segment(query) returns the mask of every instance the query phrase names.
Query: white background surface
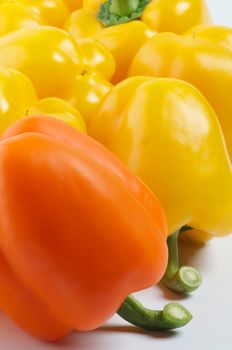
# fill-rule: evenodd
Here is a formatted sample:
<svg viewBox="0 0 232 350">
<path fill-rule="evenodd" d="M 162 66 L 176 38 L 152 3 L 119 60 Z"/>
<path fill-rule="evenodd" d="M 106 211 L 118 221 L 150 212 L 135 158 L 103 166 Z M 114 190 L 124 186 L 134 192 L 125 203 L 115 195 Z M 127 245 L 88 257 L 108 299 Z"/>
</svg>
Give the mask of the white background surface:
<svg viewBox="0 0 232 350">
<path fill-rule="evenodd" d="M 191 264 L 201 271 L 203 278 L 203 283 L 200 289 L 192 295 L 184 298 L 176 295 L 159 286 L 144 291 L 135 295 L 147 306 L 153 308 L 159 308 L 169 301 L 177 300 L 184 304 L 192 313 L 194 317 L 190 324 L 181 329 L 164 333 L 160 332 L 146 332 L 131 326 L 116 316 L 103 327 L 95 331 L 84 333 L 74 333 L 60 342 L 52 344 L 43 343 L 33 339 L 18 328 L 2 314 L 0 314 L 0 350 L 97 350 L 126 350 L 131 349 L 136 350 L 140 349 L 151 350 L 232 350 L 232 236 L 221 239 L 215 239 L 203 247 L 185 244 L 181 262 Z M 232 0 L 208 0 L 215 23 L 228 25 L 232 26 Z"/>
<path fill-rule="evenodd" d="M 230 0 L 206 0 L 211 11 L 212 16 L 214 20 L 215 24 L 219 24 L 226 25 L 232 27 L 232 1 Z"/>
</svg>

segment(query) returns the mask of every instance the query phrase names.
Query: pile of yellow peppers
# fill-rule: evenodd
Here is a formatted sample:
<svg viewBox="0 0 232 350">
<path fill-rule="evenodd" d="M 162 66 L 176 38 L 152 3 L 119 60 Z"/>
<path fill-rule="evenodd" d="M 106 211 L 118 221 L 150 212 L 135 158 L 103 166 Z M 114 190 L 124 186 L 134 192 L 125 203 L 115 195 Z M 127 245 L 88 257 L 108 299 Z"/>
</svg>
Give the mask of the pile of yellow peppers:
<svg viewBox="0 0 232 350">
<path fill-rule="evenodd" d="M 0 0 L 0 134 L 17 121 L 35 115 L 48 116 L 62 121 L 99 142 L 112 152 L 156 194 L 162 204 L 167 218 L 169 258 L 163 282 L 175 292 L 189 293 L 198 288 L 201 282 L 200 273 L 192 267 L 179 267 L 178 254 L 178 236 L 195 242 L 204 243 L 214 237 L 227 236 L 232 230 L 232 123 L 231 119 L 232 101 L 232 28 L 213 25 L 205 0 L 41 0 Z"/>
</svg>

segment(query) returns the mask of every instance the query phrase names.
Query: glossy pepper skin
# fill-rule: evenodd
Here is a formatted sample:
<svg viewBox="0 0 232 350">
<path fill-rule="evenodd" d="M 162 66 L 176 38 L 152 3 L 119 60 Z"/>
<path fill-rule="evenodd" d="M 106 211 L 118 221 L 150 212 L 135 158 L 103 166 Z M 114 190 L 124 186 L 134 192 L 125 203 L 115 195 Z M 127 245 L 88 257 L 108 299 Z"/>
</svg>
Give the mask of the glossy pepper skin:
<svg viewBox="0 0 232 350">
<path fill-rule="evenodd" d="M 189 35 L 181 36 L 171 33 L 165 33 L 157 35 L 141 48 L 135 56 L 127 76 L 144 75 L 159 77 L 171 77 L 184 80 L 194 85 L 200 90 L 210 103 L 214 109 L 221 123 L 230 156 L 232 155 L 232 134 L 231 129 L 232 125 L 231 120 L 232 96 L 232 51 L 230 47 L 232 30 L 230 28 L 208 27 L 208 29 L 198 31 L 193 29 Z"/>
<path fill-rule="evenodd" d="M 190 29 L 190 30 L 185 33 L 185 36 L 190 37 L 195 39 L 199 39 L 204 40 L 209 43 L 226 48 L 232 51 L 232 28 L 223 26 L 213 25 L 200 25 Z"/>
<path fill-rule="evenodd" d="M 8 2 L 2 3 L 0 1 L 0 36 L 10 32 L 18 29 L 27 27 L 32 28 L 44 24 L 42 17 L 38 14 L 33 12 L 25 6 L 17 2 Z"/>
<path fill-rule="evenodd" d="M 68 7 L 67 6 L 63 1 L 63 0 L 31 0 L 0 0 L 0 4 L 13 3 L 11 4 L 15 3 L 20 4 L 26 7 L 30 12 L 35 14 L 39 16 L 43 21 L 44 23 L 48 25 L 57 27 L 61 27 L 68 16 L 70 12 Z"/>
<path fill-rule="evenodd" d="M 4 131 L 4 130 L 17 120 L 26 116 L 30 107 L 37 101 L 37 98 L 35 90 L 32 84 L 28 78 L 24 75 L 16 70 L 0 67 L 0 136 Z"/>
<path fill-rule="evenodd" d="M 102 23 L 97 19 L 97 11 L 92 9 L 87 8 L 73 12 L 64 24 L 64 29 L 71 33 L 75 39 L 86 38 L 92 37 L 96 39 L 108 49 L 114 57 L 116 64 L 116 70 L 112 79 L 113 84 L 118 82 L 125 78 L 131 62 L 135 54 L 142 45 L 156 33 L 146 24 L 141 21 L 135 21 L 110 27 L 104 28 Z M 136 40 L 130 39 L 134 36 Z"/>
<path fill-rule="evenodd" d="M 1 211 L 0 215 L 1 231 L 1 281 L 0 302 L 1 308 L 20 326 L 32 335 L 45 340 L 55 340 L 70 332 L 73 328 L 84 331 L 96 328 L 112 316 L 129 293 L 146 287 L 158 281 L 164 272 L 167 261 L 166 236 L 166 220 L 162 209 L 158 201 L 138 178 L 125 168 L 119 160 L 92 139 L 63 123 L 52 118 L 40 117 L 31 117 L 22 120 L 7 130 L 0 145 L 0 165 Z"/>
<path fill-rule="evenodd" d="M 76 40 L 82 38 L 92 38 L 103 28 L 103 24 L 97 19 L 97 11 L 92 9 L 79 9 L 81 10 L 74 11 L 67 19 L 64 24 L 63 28 L 71 34 Z"/>
<path fill-rule="evenodd" d="M 179 34 L 183 34 L 192 27 L 198 25 L 203 24 L 207 24 L 211 23 L 211 19 L 207 5 L 205 0 L 160 0 L 151 0 L 146 6 L 141 16 L 141 20 L 155 30 L 159 32 L 174 32 Z M 95 10 L 99 10 L 100 5 L 106 1 L 103 0 L 83 0 L 83 8 L 90 8 Z"/>
<path fill-rule="evenodd" d="M 148 186 L 158 195 L 167 215 L 169 235 L 186 224 L 213 237 L 228 235 L 232 230 L 232 187 L 231 164 L 218 120 L 212 108 L 198 90 L 191 85 L 183 81 L 172 79 L 156 79 L 144 76 L 130 78 L 114 87 L 102 102 L 97 116 L 93 118 L 89 130 L 90 135 L 95 138 L 112 151 L 132 170 L 143 179 Z"/>
<path fill-rule="evenodd" d="M 65 97 L 68 102 L 72 105 L 79 110 L 85 121 L 87 128 L 93 116 L 97 114 L 100 105 L 105 95 L 112 89 L 113 85 L 100 75 L 96 73 L 89 74 L 87 73 L 82 75 L 77 76 L 69 92 Z"/>
<path fill-rule="evenodd" d="M 102 4 L 106 1 L 104 0 L 83 0 L 82 7 L 85 8 L 91 8 L 95 10 L 98 10 L 101 4 Z"/>
<path fill-rule="evenodd" d="M 103 24 L 98 18 L 100 13 L 99 9 L 103 1 L 93 1 L 89 0 L 83 4 L 84 9 L 80 9 L 72 13 L 64 24 L 64 28 L 73 35 L 76 39 L 89 37 L 93 37 L 98 40 L 110 50 L 114 57 L 116 62 L 116 71 L 111 82 L 117 83 L 124 79 L 130 64 L 134 56 L 140 47 L 150 38 L 154 36 L 157 30 L 168 31 L 172 30 L 179 33 L 183 33 L 194 25 L 209 22 L 207 9 L 204 1 L 200 0 L 188 0 L 184 2 L 179 0 L 175 0 L 165 1 L 167 0 L 152 1 L 146 6 L 141 16 L 141 20 L 137 20 L 122 24 L 114 22 L 106 29 Z M 129 8 L 133 1 L 127 0 Z M 126 18 L 123 13 L 120 18 Z M 114 0 L 115 3 L 120 3 L 120 1 Z"/>
<path fill-rule="evenodd" d="M 201 24 L 207 24 L 211 23 L 211 18 L 205 0 L 152 0 L 147 6 L 144 11 L 141 18 L 143 21 L 159 32 L 172 32 L 180 34 L 183 34 L 192 27 Z"/>
<path fill-rule="evenodd" d="M 62 97 L 67 94 L 76 76 L 80 74 L 82 70 L 82 55 L 81 50 L 72 37 L 66 32 L 60 29 L 52 27 L 39 27 L 35 28 L 24 28 L 0 37 L 0 65 L 7 67 L 16 69 L 22 72 L 30 78 L 38 94 L 39 98 L 52 97 Z"/>
<path fill-rule="evenodd" d="M 80 8 L 81 7 L 82 7 L 83 0 L 63 0 L 67 5 L 71 11 L 74 11 Z"/>
<path fill-rule="evenodd" d="M 66 101 L 58 98 L 53 97 L 49 97 L 38 101 L 30 108 L 28 110 L 27 116 L 38 115 L 44 115 L 49 116 L 62 121 L 71 126 L 82 132 L 86 133 L 86 128 L 84 120 L 82 116 L 78 110 L 73 106 Z"/>
<path fill-rule="evenodd" d="M 77 40 L 77 42 L 82 51 L 83 57 L 83 70 L 82 74 L 91 73 L 96 73 L 101 75 L 107 80 L 111 79 L 115 71 L 115 61 L 110 51 L 98 41 L 92 38 L 85 38 Z"/>
</svg>

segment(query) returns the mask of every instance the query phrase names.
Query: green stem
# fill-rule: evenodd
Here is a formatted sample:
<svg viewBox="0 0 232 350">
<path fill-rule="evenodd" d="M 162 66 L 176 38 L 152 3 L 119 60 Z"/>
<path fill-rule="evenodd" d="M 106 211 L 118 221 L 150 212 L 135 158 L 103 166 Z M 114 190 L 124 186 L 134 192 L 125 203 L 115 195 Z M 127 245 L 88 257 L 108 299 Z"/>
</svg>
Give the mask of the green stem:
<svg viewBox="0 0 232 350">
<path fill-rule="evenodd" d="M 169 252 L 169 256 L 168 265 L 165 273 L 163 277 L 162 281 L 167 287 L 176 292 L 181 293 L 191 293 L 199 287 L 201 283 L 201 276 L 199 272 L 194 268 L 189 266 L 185 266 L 179 267 L 178 244 L 178 237 L 180 232 L 191 228 L 187 227 L 184 227 L 173 234 L 169 236 L 167 241 Z"/>
<path fill-rule="evenodd" d="M 182 327 L 188 323 L 192 319 L 192 315 L 190 314 L 188 310 L 178 303 L 170 303 L 164 306 L 164 310 L 151 310 L 146 308 L 132 296 L 130 294 L 122 305 L 118 311 L 118 314 L 124 319 L 130 323 L 141 328 L 148 330 L 169 330 Z"/>
<path fill-rule="evenodd" d="M 108 0 L 101 5 L 98 14 L 98 19 L 106 26 L 111 26 L 124 23 L 140 18 L 145 8 L 150 1 L 151 0 Z"/>
<path fill-rule="evenodd" d="M 132 13 L 136 11 L 139 5 L 139 0 L 111 0 L 110 13 L 114 15 L 120 16 L 120 17 L 124 16 L 128 16 L 132 14 Z"/>
</svg>

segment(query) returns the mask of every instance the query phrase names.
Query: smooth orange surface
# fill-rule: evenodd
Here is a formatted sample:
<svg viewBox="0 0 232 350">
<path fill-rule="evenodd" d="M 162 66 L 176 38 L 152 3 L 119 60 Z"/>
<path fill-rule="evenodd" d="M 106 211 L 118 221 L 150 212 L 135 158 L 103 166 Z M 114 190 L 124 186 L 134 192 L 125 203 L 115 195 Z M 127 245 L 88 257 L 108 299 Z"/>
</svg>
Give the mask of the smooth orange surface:
<svg viewBox="0 0 232 350">
<path fill-rule="evenodd" d="M 0 172 L 1 210 L 0 214 L 1 236 L 1 278 L 5 284 L 0 293 L 0 307 L 25 330 L 35 336 L 48 340 L 60 338 L 72 329 L 87 330 L 98 327 L 113 315 L 130 292 L 139 290 L 158 282 L 162 276 L 166 267 L 167 259 L 166 237 L 167 231 L 165 216 L 158 201 L 138 178 L 130 172 L 110 153 L 101 145 L 62 122 L 46 117 L 30 117 L 20 121 L 7 130 L 0 145 Z M 20 291 L 15 298 L 15 288 Z"/>
</svg>

